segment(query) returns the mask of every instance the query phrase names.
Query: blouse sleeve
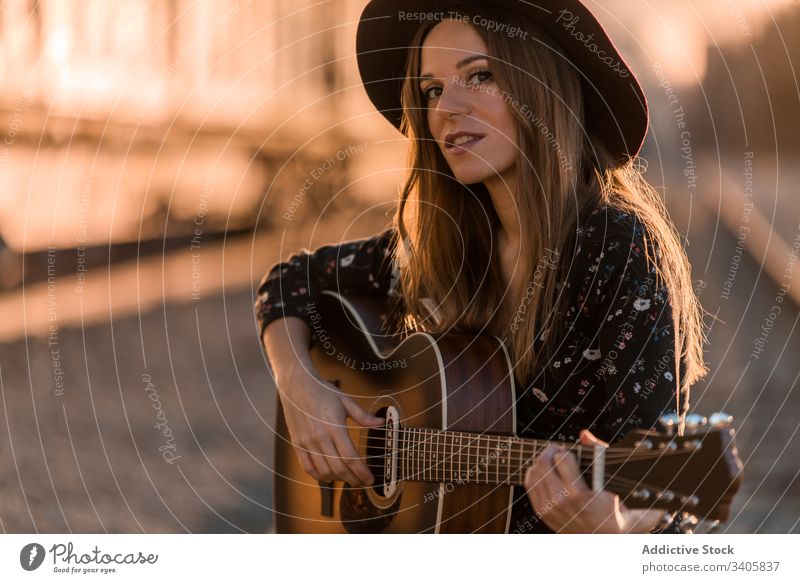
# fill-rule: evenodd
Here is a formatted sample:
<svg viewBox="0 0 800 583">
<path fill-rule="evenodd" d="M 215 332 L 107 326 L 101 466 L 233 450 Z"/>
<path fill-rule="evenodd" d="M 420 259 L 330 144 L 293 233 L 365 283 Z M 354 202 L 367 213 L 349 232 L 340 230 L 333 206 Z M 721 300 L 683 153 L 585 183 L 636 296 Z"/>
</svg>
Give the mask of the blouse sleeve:
<svg viewBox="0 0 800 583">
<path fill-rule="evenodd" d="M 655 426 L 660 416 L 676 410 L 676 393 L 674 333 L 668 290 L 661 279 L 657 283 L 655 265 L 646 258 L 644 250 L 643 226 L 631 215 L 622 214 L 602 222 L 587 248 L 585 258 L 589 262 L 586 273 L 585 304 L 598 337 L 584 356 L 601 360 L 596 373 L 604 400 L 604 413 L 598 421 L 595 433 L 603 440 L 613 442 L 632 428 L 650 429 Z M 659 257 L 656 249 L 655 260 Z"/>
<path fill-rule="evenodd" d="M 376 294 L 387 296 L 393 284 L 392 253 L 394 229 L 390 228 L 369 238 L 347 241 L 337 245 L 322 246 L 313 251 L 301 250 L 289 257 L 286 261 L 275 264 L 262 279 L 257 289 L 257 299 L 254 307 L 261 337 L 268 324 L 277 319 L 292 316 L 302 318 L 312 330 L 311 314 L 307 310 L 310 302 L 317 300 L 322 291 L 329 290 L 345 293 Z"/>
</svg>

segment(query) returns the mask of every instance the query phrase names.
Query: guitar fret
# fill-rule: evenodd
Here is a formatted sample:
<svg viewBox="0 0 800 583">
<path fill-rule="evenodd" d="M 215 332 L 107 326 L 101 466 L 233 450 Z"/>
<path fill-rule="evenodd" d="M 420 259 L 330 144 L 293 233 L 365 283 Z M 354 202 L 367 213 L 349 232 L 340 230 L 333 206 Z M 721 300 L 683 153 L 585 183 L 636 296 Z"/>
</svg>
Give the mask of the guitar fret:
<svg viewBox="0 0 800 583">
<path fill-rule="evenodd" d="M 432 481 L 433 467 L 432 461 L 433 459 L 432 453 L 433 439 L 433 434 L 429 429 L 426 433 L 426 443 L 427 477 L 428 481 Z"/>
<path fill-rule="evenodd" d="M 505 462 L 505 455 L 506 447 L 503 438 L 497 436 L 496 455 L 496 480 L 502 484 L 505 480 L 500 480 L 501 472 L 501 467 Z"/>
<path fill-rule="evenodd" d="M 417 478 L 424 481 L 424 463 L 425 447 L 424 430 L 418 430 L 417 434 L 418 438 L 418 443 L 417 474 Z"/>
<path fill-rule="evenodd" d="M 429 438 L 428 451 L 429 458 L 428 477 L 429 481 L 435 481 L 435 477 L 434 452 L 434 441 L 436 434 L 434 431 L 429 431 L 428 434 Z"/>
<path fill-rule="evenodd" d="M 439 478 L 439 452 L 440 436 L 440 432 L 436 431 L 436 444 L 434 450 L 434 458 L 435 462 L 434 471 L 435 469 L 434 475 L 436 481 L 441 481 Z"/>
<path fill-rule="evenodd" d="M 429 442 L 428 435 L 429 435 L 427 430 L 423 430 L 422 433 L 423 448 L 422 452 L 421 467 L 422 477 L 423 481 L 428 481 L 429 477 L 430 466 L 429 459 Z"/>
<path fill-rule="evenodd" d="M 484 437 L 486 444 L 486 453 L 483 460 L 481 460 L 484 467 L 485 471 L 484 479 L 485 483 L 488 483 L 489 471 L 489 464 L 488 466 L 490 460 L 489 451 L 491 440 L 490 436 Z"/>
<path fill-rule="evenodd" d="M 415 436 L 416 440 L 415 447 L 415 475 L 417 480 L 421 479 L 420 478 L 420 461 L 419 457 L 421 454 L 421 447 L 423 446 L 420 440 L 420 431 L 415 429 Z"/>
<path fill-rule="evenodd" d="M 454 436 L 452 433 L 450 436 L 450 452 L 449 467 L 449 471 L 448 482 L 454 482 L 453 475 L 454 451 Z"/>
<path fill-rule="evenodd" d="M 505 480 L 501 480 L 501 469 L 505 462 L 505 456 L 506 446 L 502 438 L 497 437 L 496 452 L 496 479 L 499 483 L 503 483 Z"/>
<path fill-rule="evenodd" d="M 417 436 L 417 432 L 415 428 L 410 435 L 409 460 L 409 468 L 412 479 L 417 479 L 417 469 L 416 458 L 418 445 Z"/>
<path fill-rule="evenodd" d="M 449 482 L 455 482 L 455 474 L 454 470 L 456 461 L 455 460 L 455 432 L 451 432 L 450 435 L 450 471 L 448 479 Z"/>
<path fill-rule="evenodd" d="M 437 481 L 443 482 L 446 478 L 444 465 L 446 458 L 445 446 L 446 442 L 446 434 L 443 430 L 438 432 L 437 449 Z"/>
<path fill-rule="evenodd" d="M 432 435 L 430 431 L 426 431 L 425 438 L 425 442 L 426 446 L 425 451 L 426 454 L 425 459 L 425 466 L 424 471 L 427 470 L 427 478 L 429 482 L 432 477 L 432 454 L 431 450 L 432 442 Z"/>
<path fill-rule="evenodd" d="M 458 472 L 457 476 L 454 476 L 454 481 L 458 481 L 462 474 L 462 470 L 461 466 L 462 462 L 462 445 L 463 435 L 460 431 L 458 434 L 458 460 L 457 469 L 458 467 L 457 473 Z"/>
<path fill-rule="evenodd" d="M 491 436 L 481 436 L 485 443 L 485 452 L 482 457 L 481 462 L 484 469 L 484 482 L 488 483 L 488 480 L 490 472 L 490 462 L 491 458 L 490 454 L 491 440 Z"/>
<path fill-rule="evenodd" d="M 425 470 L 427 470 L 427 463 L 425 463 L 428 458 L 428 441 L 426 438 L 425 430 L 424 429 L 419 433 L 422 438 L 422 450 L 419 461 L 420 469 L 419 467 L 420 474 L 422 477 L 422 482 L 426 481 L 427 476 L 425 474 Z"/>
<path fill-rule="evenodd" d="M 494 436 L 494 444 L 493 455 L 492 459 L 494 466 L 494 480 L 500 482 L 499 470 L 501 461 L 501 454 L 502 450 L 501 445 L 501 441 L 498 436 Z"/>
<path fill-rule="evenodd" d="M 417 445 L 418 449 L 417 466 L 417 478 L 424 481 L 424 460 L 425 448 L 424 431 L 418 429 L 417 434 L 418 440 Z"/>
<path fill-rule="evenodd" d="M 429 469 L 428 456 L 428 446 L 427 433 L 424 429 L 422 432 L 422 440 L 423 446 L 421 463 L 421 467 L 422 477 L 423 481 L 427 481 L 428 477 L 426 473 Z"/>
<path fill-rule="evenodd" d="M 410 480 L 414 480 L 414 430 L 409 428 L 408 437 L 408 476 Z"/>
<path fill-rule="evenodd" d="M 486 461 L 487 469 L 491 468 L 492 478 L 496 480 L 498 455 L 497 444 L 497 436 L 489 436 L 489 448 L 487 448 L 487 459 Z M 487 471 L 487 478 L 489 477 Z"/>
<path fill-rule="evenodd" d="M 511 445 L 509 442 L 509 447 L 507 448 L 504 456 L 505 460 L 506 472 L 506 481 L 509 485 L 511 482 L 511 472 L 510 453 Z"/>
<path fill-rule="evenodd" d="M 468 449 L 467 458 L 468 466 L 467 479 L 471 481 L 473 473 L 472 448 L 474 441 L 474 436 L 468 436 Z"/>
<path fill-rule="evenodd" d="M 465 440 L 462 433 L 462 451 L 465 451 L 464 456 L 463 465 L 461 469 L 461 476 L 463 481 L 468 482 L 469 478 L 469 470 L 468 472 L 470 461 L 470 438 L 468 435 Z M 466 441 L 466 447 L 463 446 L 463 441 Z"/>
<path fill-rule="evenodd" d="M 427 473 L 429 470 L 430 465 L 428 459 L 429 453 L 428 448 L 429 450 L 428 434 L 426 430 L 422 430 L 422 434 L 423 446 L 421 463 L 421 467 L 422 477 L 423 481 L 427 481 L 428 477 Z"/>
<path fill-rule="evenodd" d="M 475 462 L 474 462 L 476 470 L 476 483 L 480 482 L 480 477 L 481 466 L 480 468 L 481 454 L 482 436 L 478 435 L 475 439 L 476 440 L 475 449 Z"/>
<path fill-rule="evenodd" d="M 417 459 L 418 452 L 419 446 L 418 435 L 418 431 L 414 428 L 413 435 L 413 441 L 411 463 L 412 461 L 412 478 L 416 480 L 418 479 L 418 471 L 419 465 Z"/>
<path fill-rule="evenodd" d="M 501 472 L 501 466 L 506 463 L 505 453 L 506 455 L 506 444 L 503 438 L 497 437 L 497 451 L 496 472 L 497 474 L 496 478 L 499 483 L 504 483 L 506 479 L 500 480 Z"/>
</svg>

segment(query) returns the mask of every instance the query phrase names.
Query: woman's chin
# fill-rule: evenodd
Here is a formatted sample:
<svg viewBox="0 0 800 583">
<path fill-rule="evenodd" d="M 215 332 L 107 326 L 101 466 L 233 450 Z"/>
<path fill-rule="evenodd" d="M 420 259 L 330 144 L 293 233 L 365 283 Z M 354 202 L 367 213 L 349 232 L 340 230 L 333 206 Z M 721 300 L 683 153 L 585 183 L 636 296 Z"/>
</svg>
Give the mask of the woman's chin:
<svg viewBox="0 0 800 583">
<path fill-rule="evenodd" d="M 465 185 L 471 185 L 485 182 L 488 179 L 496 174 L 486 169 L 464 169 L 458 168 L 453 171 L 453 175 L 458 182 Z"/>
</svg>

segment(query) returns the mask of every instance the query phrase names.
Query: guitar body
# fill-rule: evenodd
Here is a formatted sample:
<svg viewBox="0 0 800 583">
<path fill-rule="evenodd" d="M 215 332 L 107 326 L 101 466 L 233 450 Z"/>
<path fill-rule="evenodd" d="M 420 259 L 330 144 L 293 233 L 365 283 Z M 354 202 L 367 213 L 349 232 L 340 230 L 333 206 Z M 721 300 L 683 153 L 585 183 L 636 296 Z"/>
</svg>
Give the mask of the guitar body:
<svg viewBox="0 0 800 583">
<path fill-rule="evenodd" d="M 301 467 L 287 429 L 281 405 L 277 407 L 275 454 L 275 514 L 278 533 L 503 533 L 509 530 L 514 486 L 524 484 L 525 470 L 551 441 L 517 438 L 514 377 L 506 348 L 499 339 L 483 335 L 414 333 L 401 340 L 381 334 L 381 307 L 376 301 L 324 292 L 318 304 L 308 306 L 316 340 L 310 356 L 322 377 L 358 403 L 361 408 L 386 420 L 379 428 L 360 428 L 348 420 L 349 435 L 376 480 L 372 487 L 354 488 L 340 481 L 324 483 L 312 479 Z M 717 411 L 708 418 L 694 413 L 685 417 L 686 433 L 676 431 L 677 415 L 666 415 L 660 419 L 664 431 L 634 429 L 608 447 L 560 443 L 575 455 L 585 482 L 595 491 L 606 490 L 617 494 L 628 508 L 658 508 L 715 521 L 726 521 L 742 479 L 742 465 L 736 450 L 731 416 Z"/>
<path fill-rule="evenodd" d="M 322 375 L 369 412 L 384 417 L 390 406 L 398 413 L 401 426 L 508 435 L 515 433 L 515 387 L 507 353 L 501 341 L 493 337 L 450 334 L 436 337 L 423 333 L 412 334 L 398 343 L 380 333 L 379 306 L 363 298 L 349 299 L 326 291 L 315 309 L 319 317 L 315 323 L 317 339 L 311 353 L 314 364 Z M 381 480 L 382 459 L 371 455 L 383 437 L 373 430 L 356 426 L 348 419 L 350 436 L 377 479 L 374 487 L 353 488 L 340 481 L 323 487 L 302 469 L 290 439 L 281 406 L 277 407 L 275 454 L 275 509 L 276 531 L 282 533 L 505 533 L 509 529 L 513 485 L 422 481 L 401 481 L 394 492 L 387 496 Z"/>
</svg>

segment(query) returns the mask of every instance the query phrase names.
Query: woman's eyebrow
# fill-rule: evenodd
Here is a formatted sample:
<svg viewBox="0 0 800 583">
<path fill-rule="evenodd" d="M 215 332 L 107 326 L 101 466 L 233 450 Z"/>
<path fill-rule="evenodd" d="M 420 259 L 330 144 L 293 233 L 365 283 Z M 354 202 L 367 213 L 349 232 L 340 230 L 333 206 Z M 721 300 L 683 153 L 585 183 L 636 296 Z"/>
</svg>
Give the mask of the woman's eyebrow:
<svg viewBox="0 0 800 583">
<path fill-rule="evenodd" d="M 488 59 L 488 55 L 482 54 L 474 54 L 460 61 L 456 64 L 456 68 L 460 69 L 465 66 L 476 60 L 483 59 Z M 432 74 L 427 73 L 420 76 L 420 81 L 428 80 L 434 78 Z"/>
</svg>

